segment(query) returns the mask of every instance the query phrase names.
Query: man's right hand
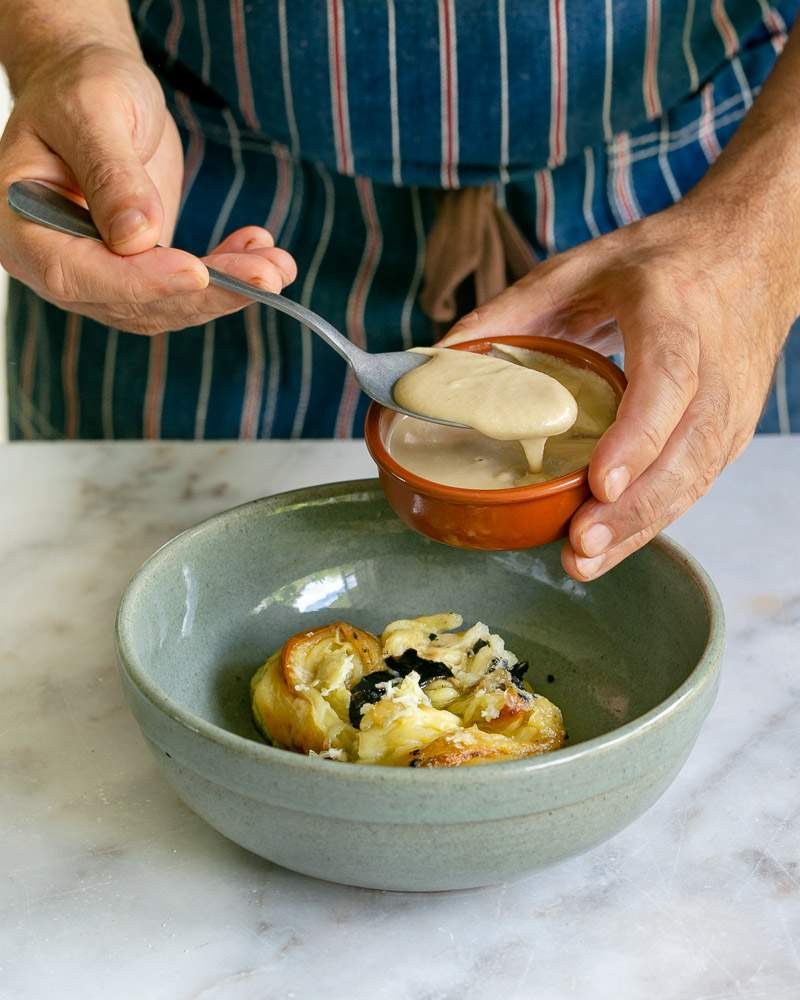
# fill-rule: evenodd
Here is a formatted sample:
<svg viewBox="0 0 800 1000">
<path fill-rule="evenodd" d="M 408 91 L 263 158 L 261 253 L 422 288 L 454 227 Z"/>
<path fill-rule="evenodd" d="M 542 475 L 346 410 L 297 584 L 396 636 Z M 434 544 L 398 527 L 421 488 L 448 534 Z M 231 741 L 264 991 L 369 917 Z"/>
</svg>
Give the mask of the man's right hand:
<svg viewBox="0 0 800 1000">
<path fill-rule="evenodd" d="M 9 273 L 61 308 L 82 314 L 121 330 L 150 334 L 202 324 L 247 305 L 245 298 L 209 286 L 206 264 L 276 293 L 296 278 L 296 267 L 290 254 L 274 247 L 272 236 L 262 227 L 249 226 L 231 233 L 204 259 L 167 246 L 174 230 L 180 199 L 183 170 L 182 150 L 176 126 L 166 108 L 161 87 L 138 53 L 92 44 L 34 68 L 17 84 L 16 103 L 0 143 L 0 263 Z M 18 217 L 7 206 L 8 185 L 19 179 L 33 179 L 59 187 L 86 201 L 105 244 L 57 233 Z"/>
</svg>

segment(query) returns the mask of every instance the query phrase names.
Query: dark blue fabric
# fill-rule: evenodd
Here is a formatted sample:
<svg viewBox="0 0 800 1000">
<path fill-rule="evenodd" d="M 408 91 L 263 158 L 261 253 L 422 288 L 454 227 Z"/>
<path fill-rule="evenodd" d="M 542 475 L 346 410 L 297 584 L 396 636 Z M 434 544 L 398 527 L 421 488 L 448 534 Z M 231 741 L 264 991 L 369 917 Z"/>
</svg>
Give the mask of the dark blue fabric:
<svg viewBox="0 0 800 1000">
<path fill-rule="evenodd" d="M 299 278 L 289 291 L 374 352 L 431 343 L 439 333 L 417 306 L 426 236 L 435 217 L 436 191 L 444 184 L 497 183 L 497 192 L 540 259 L 668 206 L 693 186 L 732 135 L 771 69 L 800 0 L 761 5 L 755 0 L 676 2 L 614 0 L 608 22 L 603 1 L 363 0 L 144 0 L 131 4 L 146 56 L 161 80 L 187 154 L 187 187 L 175 244 L 205 254 L 215 233 L 269 220 L 277 240 L 297 258 Z M 12 282 L 8 323 L 11 430 L 13 437 L 130 437 L 347 436 L 360 433 L 367 401 L 353 397 L 342 361 L 292 320 L 256 307 L 206 326 L 149 339 L 115 331 L 68 315 Z M 760 429 L 785 431 L 800 428 L 800 349 L 794 332 L 778 370 L 778 384 L 766 407 Z M 451 91 L 457 113 L 448 126 L 445 97 Z M 335 89 L 336 65 L 347 79 L 340 95 Z M 448 127 L 455 159 L 443 159 Z M 446 83 L 447 54 L 455 69 Z"/>
</svg>

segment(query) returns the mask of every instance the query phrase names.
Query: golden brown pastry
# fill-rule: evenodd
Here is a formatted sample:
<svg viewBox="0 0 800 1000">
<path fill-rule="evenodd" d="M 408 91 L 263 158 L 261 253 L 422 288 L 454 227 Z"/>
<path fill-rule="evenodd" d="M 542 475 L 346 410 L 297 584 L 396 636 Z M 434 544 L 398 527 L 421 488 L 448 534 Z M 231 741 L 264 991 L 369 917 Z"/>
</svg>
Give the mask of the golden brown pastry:
<svg viewBox="0 0 800 1000">
<path fill-rule="evenodd" d="M 355 733 L 348 721 L 350 690 L 362 677 L 383 667 L 380 644 L 374 635 L 342 622 L 336 623 L 293 636 L 258 671 L 251 681 L 252 704 L 255 721 L 268 740 L 277 746 L 303 753 L 321 753 L 334 749 L 346 750 L 351 747 Z"/>
<path fill-rule="evenodd" d="M 254 719 L 263 733 L 276 747 L 353 762 L 394 766 L 451 767 L 515 759 L 556 749 L 564 743 L 564 728 L 560 710 L 545 698 L 534 693 L 524 678 L 526 667 L 485 624 L 479 622 L 464 631 L 455 631 L 463 622 L 459 615 L 447 613 L 391 622 L 379 638 L 342 621 L 291 637 L 258 671 L 251 682 Z"/>
</svg>

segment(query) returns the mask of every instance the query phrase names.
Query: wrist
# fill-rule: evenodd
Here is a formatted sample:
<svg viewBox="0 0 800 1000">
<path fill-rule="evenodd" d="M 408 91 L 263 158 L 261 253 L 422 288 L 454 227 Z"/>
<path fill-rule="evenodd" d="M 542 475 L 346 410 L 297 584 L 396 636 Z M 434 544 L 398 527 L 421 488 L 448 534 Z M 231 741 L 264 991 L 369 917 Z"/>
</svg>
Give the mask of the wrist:
<svg viewBox="0 0 800 1000">
<path fill-rule="evenodd" d="M 768 304 L 780 327 L 784 323 L 786 331 L 800 313 L 800 203 L 794 191 L 787 191 L 781 177 L 760 173 L 755 178 L 709 175 L 676 207 L 695 250 L 707 256 L 709 262 L 716 261 L 730 276 L 731 281 L 747 298 Z"/>
<path fill-rule="evenodd" d="M 8 75 L 11 92 L 17 97 L 38 75 L 50 72 L 67 63 L 77 62 L 96 51 L 117 51 L 128 57 L 143 59 L 138 41 L 129 18 L 113 17 L 99 21 L 70 18 L 66 23 L 60 19 L 49 16 L 45 23 L 36 20 L 29 29 L 21 29 L 17 24 L 9 25 L 10 14 L 0 18 L 0 38 L 12 39 L 14 44 L 0 45 L 0 59 Z"/>
</svg>

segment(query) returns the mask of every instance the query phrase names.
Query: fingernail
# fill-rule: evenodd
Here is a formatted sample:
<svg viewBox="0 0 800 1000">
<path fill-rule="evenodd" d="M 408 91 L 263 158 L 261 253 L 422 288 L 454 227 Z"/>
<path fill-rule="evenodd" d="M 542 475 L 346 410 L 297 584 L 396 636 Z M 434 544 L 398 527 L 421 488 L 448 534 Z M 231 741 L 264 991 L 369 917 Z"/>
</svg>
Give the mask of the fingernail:
<svg viewBox="0 0 800 1000">
<path fill-rule="evenodd" d="M 247 251 L 258 249 L 270 249 L 275 245 L 262 238 L 253 237 L 247 241 L 244 246 L 244 250 Z"/>
<path fill-rule="evenodd" d="M 587 579 L 592 578 L 598 571 L 604 562 L 605 556 L 601 555 L 590 558 L 575 555 L 575 561 L 576 567 L 581 576 Z"/>
<path fill-rule="evenodd" d="M 254 285 L 266 291 L 272 291 L 269 285 L 264 279 L 261 275 L 256 275 L 248 279 L 249 283 Z"/>
<path fill-rule="evenodd" d="M 111 243 L 117 245 L 127 242 L 149 227 L 149 221 L 139 209 L 127 209 L 114 217 L 109 227 L 109 238 Z"/>
<path fill-rule="evenodd" d="M 185 269 L 171 274 L 167 279 L 170 289 L 175 292 L 187 292 L 200 290 L 206 287 L 203 275 L 194 270 Z"/>
<path fill-rule="evenodd" d="M 631 481 L 631 474 L 627 467 L 622 466 L 612 469 L 606 475 L 604 483 L 605 490 L 608 502 L 614 502 L 621 496 Z"/>
<path fill-rule="evenodd" d="M 612 540 L 612 534 L 609 528 L 603 523 L 596 523 L 581 534 L 580 539 L 582 549 L 587 557 L 592 557 L 597 556 L 605 552 L 609 546 Z"/>
</svg>

